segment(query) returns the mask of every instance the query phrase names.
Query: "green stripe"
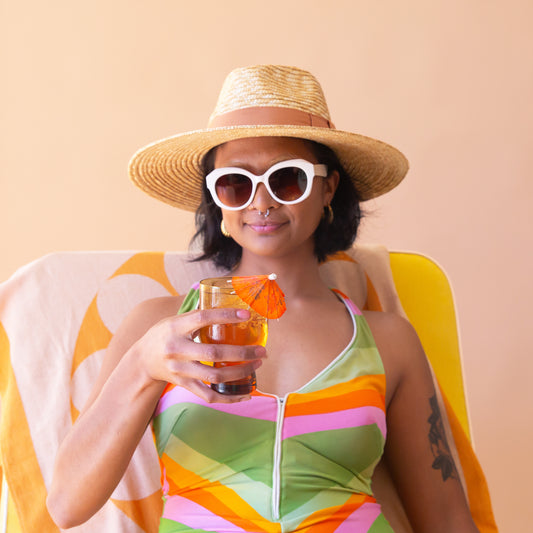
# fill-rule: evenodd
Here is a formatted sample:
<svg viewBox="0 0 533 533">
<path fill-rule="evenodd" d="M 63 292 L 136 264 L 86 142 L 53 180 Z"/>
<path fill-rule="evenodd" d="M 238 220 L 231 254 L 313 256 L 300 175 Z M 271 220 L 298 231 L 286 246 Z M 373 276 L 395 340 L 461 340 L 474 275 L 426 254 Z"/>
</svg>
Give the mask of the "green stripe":
<svg viewBox="0 0 533 533">
<path fill-rule="evenodd" d="M 270 506 L 272 491 L 271 484 L 271 476 L 269 476 L 267 484 L 250 479 L 245 472 L 236 472 L 231 469 L 225 464 L 213 461 L 207 457 L 197 452 L 175 437 L 171 436 L 169 442 L 170 457 L 174 460 L 179 463 L 171 454 L 173 449 L 180 459 L 185 459 L 186 469 L 194 472 L 207 482 L 213 483 L 217 481 L 222 480 L 226 486 L 266 519 L 271 519 L 271 506 Z"/>
<path fill-rule="evenodd" d="M 275 422 L 243 417 L 218 411 L 210 407 L 188 403 L 181 403 L 170 407 L 154 419 L 154 431 L 156 435 L 158 451 L 161 457 L 163 451 L 172 457 L 176 457 L 179 464 L 187 464 L 186 458 L 180 455 L 179 446 L 175 451 L 166 449 L 171 433 L 190 447 L 213 461 L 226 464 L 233 471 L 242 472 L 250 479 L 272 486 L 272 468 L 275 433 Z"/>
<path fill-rule="evenodd" d="M 394 532 L 388 521 L 386 519 L 382 513 L 377 518 L 373 523 L 367 533 L 394 533 Z"/>
<path fill-rule="evenodd" d="M 384 375 L 384 369 L 378 351 L 375 347 L 361 348 L 356 349 L 352 347 L 343 356 L 328 367 L 327 372 L 321 374 L 305 386 L 296 392 L 301 394 L 321 391 L 326 388 L 338 385 L 359 377 L 374 375 Z M 356 353 L 353 353 L 355 349 Z"/>
<path fill-rule="evenodd" d="M 371 475 L 381 456 L 373 445 L 372 452 L 368 451 L 368 442 L 383 441 L 380 430 L 374 425 L 356 428 L 345 428 L 296 436 L 284 441 L 282 455 L 282 498 L 283 504 L 282 515 L 290 514 L 305 505 L 315 497 L 318 490 L 324 493 L 319 496 L 331 506 L 342 504 L 346 498 L 355 492 L 371 495 Z M 314 480 L 311 488 L 308 484 L 309 476 Z M 323 475 L 317 476 L 317 472 Z"/>
<path fill-rule="evenodd" d="M 197 308 L 199 299 L 199 289 L 191 289 L 185 297 L 179 310 L 178 309 L 178 314 L 182 314 L 188 312 Z"/>
<path fill-rule="evenodd" d="M 286 513 L 282 513 L 283 524 L 287 531 L 291 531 L 296 530 L 301 523 L 318 510 L 325 510 L 331 507 L 335 507 L 343 505 L 352 496 L 352 492 L 332 491 L 322 491 L 298 508 Z"/>
<path fill-rule="evenodd" d="M 373 469 L 380 460 L 385 442 L 381 433 L 376 424 L 362 426 L 342 428 L 298 435 L 285 440 L 283 446 L 283 458 L 282 467 L 306 474 L 311 475 L 317 471 L 328 472 L 328 476 L 334 479 L 340 484 L 348 483 L 354 474 L 361 476 L 367 469 Z M 360 487 L 364 493 L 368 493 L 368 487 Z M 305 472 L 305 465 L 309 465 L 309 471 Z M 323 465 L 320 469 L 319 464 Z"/>
<path fill-rule="evenodd" d="M 206 530 L 200 529 L 194 529 L 187 526 L 171 520 L 165 518 L 161 518 L 158 533 L 211 533 Z"/>
</svg>

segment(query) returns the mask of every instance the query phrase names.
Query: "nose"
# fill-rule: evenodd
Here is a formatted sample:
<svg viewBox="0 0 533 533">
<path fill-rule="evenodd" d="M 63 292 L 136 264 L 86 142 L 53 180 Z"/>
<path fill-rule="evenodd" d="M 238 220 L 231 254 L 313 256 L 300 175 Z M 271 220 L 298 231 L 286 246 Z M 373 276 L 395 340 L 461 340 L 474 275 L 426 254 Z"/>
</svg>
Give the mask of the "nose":
<svg viewBox="0 0 533 533">
<path fill-rule="evenodd" d="M 259 183 L 256 190 L 255 195 L 251 204 L 250 203 L 250 208 L 261 212 L 265 212 L 269 209 L 275 208 L 278 204 L 270 194 L 263 183 Z"/>
</svg>

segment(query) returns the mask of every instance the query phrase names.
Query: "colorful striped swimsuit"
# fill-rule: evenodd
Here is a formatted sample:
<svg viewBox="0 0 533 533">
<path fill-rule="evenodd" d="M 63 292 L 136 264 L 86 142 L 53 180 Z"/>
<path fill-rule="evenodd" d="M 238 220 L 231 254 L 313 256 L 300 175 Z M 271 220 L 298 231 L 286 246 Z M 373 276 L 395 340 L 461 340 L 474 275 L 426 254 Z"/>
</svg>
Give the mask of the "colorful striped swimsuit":
<svg viewBox="0 0 533 533">
<path fill-rule="evenodd" d="M 292 532 L 329 533 L 391 533 L 391 528 L 371 492 L 371 476 L 383 453 L 386 431 L 385 406 L 385 377 L 381 359 L 366 321 L 354 304 L 344 295 L 337 291 L 353 317 L 354 335 L 347 348 L 305 386 L 283 398 L 256 391 L 250 401 L 232 404 L 209 404 L 181 387 L 169 385 L 161 396 L 154 421 L 154 432 L 162 469 L 162 478 L 165 503 L 159 532 L 278 533 Z M 199 293 L 193 290 L 185 300 L 180 312 L 195 309 Z"/>
</svg>

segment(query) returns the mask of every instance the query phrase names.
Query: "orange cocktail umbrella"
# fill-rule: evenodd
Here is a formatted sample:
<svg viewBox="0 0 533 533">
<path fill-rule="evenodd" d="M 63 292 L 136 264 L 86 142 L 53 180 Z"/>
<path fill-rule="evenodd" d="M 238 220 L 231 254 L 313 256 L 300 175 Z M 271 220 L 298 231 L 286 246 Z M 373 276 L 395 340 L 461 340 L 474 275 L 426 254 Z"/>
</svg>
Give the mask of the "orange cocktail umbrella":
<svg viewBox="0 0 533 533">
<path fill-rule="evenodd" d="M 261 315 L 267 318 L 280 318 L 286 309 L 284 294 L 275 280 L 277 276 L 274 273 L 269 275 L 265 275 L 238 277 L 232 277 L 232 285 L 238 296 L 254 310 Z"/>
</svg>

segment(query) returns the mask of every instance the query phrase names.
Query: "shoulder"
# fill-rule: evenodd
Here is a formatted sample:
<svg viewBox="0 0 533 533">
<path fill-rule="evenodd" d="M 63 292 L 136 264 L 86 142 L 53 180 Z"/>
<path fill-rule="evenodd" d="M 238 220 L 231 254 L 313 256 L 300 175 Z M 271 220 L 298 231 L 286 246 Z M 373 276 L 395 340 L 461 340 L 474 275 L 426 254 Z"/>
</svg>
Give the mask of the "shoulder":
<svg viewBox="0 0 533 533">
<path fill-rule="evenodd" d="M 141 302 L 135 306 L 122 322 L 113 336 L 107 350 L 107 355 L 106 359 L 109 359 L 112 365 L 137 341 L 151 328 L 156 324 L 161 321 L 177 314 L 185 296 L 181 295 L 179 296 L 168 296 L 148 299 Z"/>
<path fill-rule="evenodd" d="M 149 330 L 153 326 L 159 322 L 169 317 L 176 315 L 185 297 L 183 294 L 178 296 L 168 296 L 148 299 L 141 302 L 135 306 L 122 322 L 115 333 L 108 348 L 108 352 L 114 352 L 123 353 Z"/>
<path fill-rule="evenodd" d="M 387 395 L 392 394 L 396 388 L 408 374 L 417 369 L 425 373 L 428 366 L 427 359 L 418 336 L 414 328 L 406 318 L 396 314 L 384 312 L 364 311 L 363 314 L 371 331 L 382 360 L 387 378 Z"/>
<path fill-rule="evenodd" d="M 416 332 L 410 322 L 405 318 L 395 313 L 375 311 L 363 311 L 362 313 L 368 324 L 377 343 L 382 344 L 386 342 L 392 342 L 397 345 L 399 340 L 408 343 L 418 343 L 418 337 Z"/>
<path fill-rule="evenodd" d="M 98 376 L 96 380 L 84 410 L 90 406 L 121 359 L 130 348 L 134 344 L 153 326 L 160 321 L 176 314 L 185 296 L 171 296 L 148 299 L 135 306 L 118 327 L 109 344 Z"/>
<path fill-rule="evenodd" d="M 176 296 L 169 296 L 147 299 L 137 305 L 128 315 L 121 326 L 120 330 L 127 329 L 133 326 L 141 327 L 147 325 L 147 329 L 159 321 L 177 314 L 186 296 L 187 295 L 180 295 Z"/>
</svg>

